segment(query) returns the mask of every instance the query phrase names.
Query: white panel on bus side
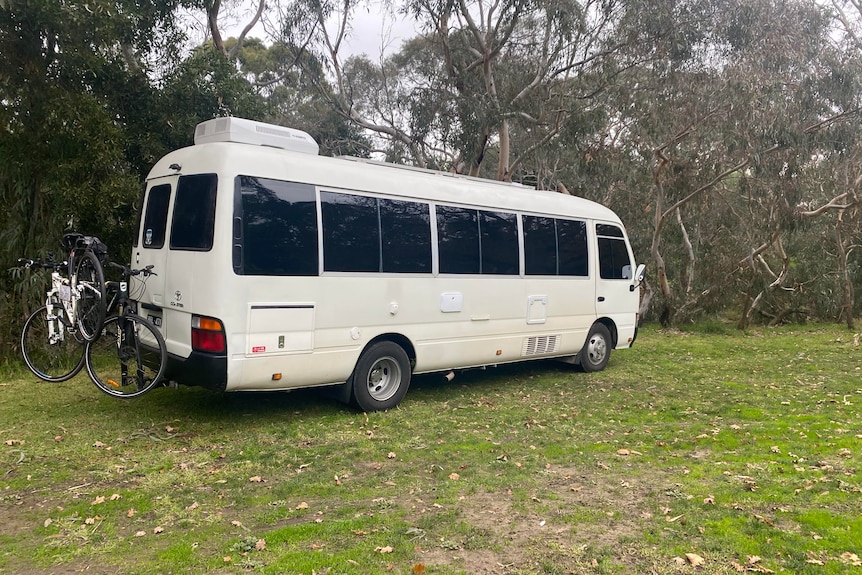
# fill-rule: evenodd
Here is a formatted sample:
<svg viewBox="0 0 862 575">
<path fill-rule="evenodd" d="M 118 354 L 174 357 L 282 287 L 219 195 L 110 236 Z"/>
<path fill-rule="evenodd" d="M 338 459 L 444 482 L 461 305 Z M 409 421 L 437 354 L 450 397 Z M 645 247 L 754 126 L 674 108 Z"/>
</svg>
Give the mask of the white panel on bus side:
<svg viewBox="0 0 862 575">
<path fill-rule="evenodd" d="M 459 292 L 447 292 L 440 295 L 440 308 L 443 313 L 454 313 L 462 311 L 463 299 L 463 295 Z"/>
<path fill-rule="evenodd" d="M 542 324 L 546 322 L 547 318 L 548 295 L 533 295 L 528 297 L 527 324 Z"/>
<path fill-rule="evenodd" d="M 313 303 L 254 303 L 249 305 L 248 332 L 246 355 L 251 356 L 296 352 L 310 352 L 313 348 L 313 341 L 315 308 Z"/>
</svg>

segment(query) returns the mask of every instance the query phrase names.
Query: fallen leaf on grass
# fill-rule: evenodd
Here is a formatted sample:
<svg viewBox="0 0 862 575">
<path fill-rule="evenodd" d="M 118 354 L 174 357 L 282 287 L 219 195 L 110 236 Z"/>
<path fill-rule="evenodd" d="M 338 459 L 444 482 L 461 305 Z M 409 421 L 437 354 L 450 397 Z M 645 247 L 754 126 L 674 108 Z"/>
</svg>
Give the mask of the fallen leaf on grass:
<svg viewBox="0 0 862 575">
<path fill-rule="evenodd" d="M 26 442 L 24 440 L 14 439 L 10 439 L 5 441 L 5 445 L 9 446 L 22 445 Z"/>
<path fill-rule="evenodd" d="M 252 476 L 254 477 L 250 477 L 249 480 L 250 482 L 261 483 L 265 482 L 265 480 L 260 476 Z"/>
<path fill-rule="evenodd" d="M 126 514 L 128 518 L 132 518 L 136 513 L 136 511 L 134 508 L 130 508 L 127 512 Z"/>
<path fill-rule="evenodd" d="M 297 510 L 302 510 L 309 509 L 309 504 L 306 502 L 300 502 L 296 507 Z"/>
<path fill-rule="evenodd" d="M 135 532 L 135 537 L 144 537 L 146 534 L 146 532 L 142 530 Z"/>
<path fill-rule="evenodd" d="M 840 555 L 839 559 L 843 563 L 848 564 L 854 566 L 862 566 L 862 561 L 857 554 L 849 552 L 845 552 Z"/>
<path fill-rule="evenodd" d="M 115 493 L 110 496 L 110 501 L 116 501 L 122 498 L 123 497 L 119 494 Z"/>
<path fill-rule="evenodd" d="M 107 446 L 107 444 L 103 442 L 99 441 L 96 441 L 93 445 L 93 447 L 100 448 L 108 447 Z"/>
<path fill-rule="evenodd" d="M 46 518 L 43 524 L 43 526 L 47 528 L 48 527 L 53 523 L 53 520 L 50 518 Z"/>
<path fill-rule="evenodd" d="M 412 573 L 415 575 L 425 575 L 426 572 L 425 565 L 421 563 L 419 563 L 414 565 L 412 569 Z"/>
<path fill-rule="evenodd" d="M 256 550 L 261 551 L 266 549 L 266 544 L 265 539 L 259 539 L 255 544 L 255 548 Z"/>
<path fill-rule="evenodd" d="M 452 473 L 448 476 L 450 480 L 456 481 L 460 479 L 460 475 L 457 473 Z"/>
<path fill-rule="evenodd" d="M 103 496 L 97 496 L 91 503 L 91 505 L 95 505 L 100 504 L 105 502 L 106 498 Z"/>
<path fill-rule="evenodd" d="M 390 546 L 387 546 L 383 547 L 376 547 L 374 551 L 382 554 L 386 554 L 393 553 L 394 549 Z"/>
<path fill-rule="evenodd" d="M 397 457 L 395 453 L 396 452 L 390 452 L 387 454 L 387 458 L 390 459 L 394 459 Z"/>
<path fill-rule="evenodd" d="M 704 558 L 694 553 L 686 553 L 685 558 L 689 564 L 690 564 L 694 567 L 702 566 L 705 562 Z"/>
</svg>

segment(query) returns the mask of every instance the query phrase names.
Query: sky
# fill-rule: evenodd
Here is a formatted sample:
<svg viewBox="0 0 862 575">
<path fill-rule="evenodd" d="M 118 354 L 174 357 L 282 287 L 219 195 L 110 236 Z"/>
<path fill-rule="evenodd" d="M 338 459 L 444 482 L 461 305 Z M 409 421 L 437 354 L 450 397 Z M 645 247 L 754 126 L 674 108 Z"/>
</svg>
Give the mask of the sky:
<svg viewBox="0 0 862 575">
<path fill-rule="evenodd" d="M 399 50 L 403 42 L 418 35 L 414 23 L 408 18 L 403 17 L 392 10 L 391 5 L 387 7 L 377 0 L 368 0 L 368 2 L 357 8 L 352 19 L 352 30 L 342 49 L 342 57 L 364 54 L 374 61 L 381 55 L 381 50 L 387 55 Z M 253 14 L 254 0 L 242 0 L 241 6 L 223 23 L 223 33 L 225 37 L 238 36 Z M 259 23 L 248 35 L 268 42 L 263 25 Z M 190 26 L 202 39 L 206 29 L 202 19 Z M 336 31 L 338 22 L 333 21 L 329 30 Z"/>
</svg>

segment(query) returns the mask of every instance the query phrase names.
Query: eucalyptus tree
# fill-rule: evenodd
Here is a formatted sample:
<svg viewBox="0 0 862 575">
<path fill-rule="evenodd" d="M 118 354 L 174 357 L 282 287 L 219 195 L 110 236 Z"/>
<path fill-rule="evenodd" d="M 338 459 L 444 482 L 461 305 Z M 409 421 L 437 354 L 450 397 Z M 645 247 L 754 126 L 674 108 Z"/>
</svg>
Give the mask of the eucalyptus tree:
<svg viewBox="0 0 862 575">
<path fill-rule="evenodd" d="M 667 324 L 702 312 L 724 308 L 735 301 L 741 310 L 741 326 L 747 323 L 756 309 L 774 318 L 787 311 L 811 304 L 802 284 L 814 278 L 800 276 L 801 266 L 791 264 L 797 255 L 787 251 L 806 220 L 847 205 L 810 183 L 818 163 L 811 159 L 834 155 L 826 142 L 850 101 L 837 101 L 829 79 L 838 72 L 842 54 L 831 40 L 831 19 L 812 1 L 776 2 L 769 0 L 738 2 L 731 0 L 720 2 L 659 3 L 630 29 L 653 35 L 640 44 L 655 54 L 642 65 L 636 82 L 620 87 L 618 114 L 627 118 L 625 140 L 638 158 L 650 159 L 651 184 L 643 196 L 652 218 L 650 252 L 660 299 L 660 319 Z"/>
<path fill-rule="evenodd" d="M 5 208 L 0 215 L 0 264 L 3 270 L 12 270 L 16 257 L 37 256 L 60 250 L 59 239 L 70 228 L 98 235 L 120 254 L 129 247 L 136 220 L 135 207 L 144 173 L 166 148 L 190 143 L 194 123 L 220 113 L 220 104 L 238 110 L 254 104 L 245 85 L 237 81 L 237 73 L 198 53 L 181 63 L 185 35 L 174 15 L 187 0 L 160 0 L 142 3 L 135 0 L 5 0 L 0 7 L 0 152 L 5 164 L 0 173 L 0 201 Z M 5 326 L 16 324 L 10 321 L 43 286 L 39 277 L 29 283 L 5 272 L 0 281 L 0 318 Z"/>
</svg>

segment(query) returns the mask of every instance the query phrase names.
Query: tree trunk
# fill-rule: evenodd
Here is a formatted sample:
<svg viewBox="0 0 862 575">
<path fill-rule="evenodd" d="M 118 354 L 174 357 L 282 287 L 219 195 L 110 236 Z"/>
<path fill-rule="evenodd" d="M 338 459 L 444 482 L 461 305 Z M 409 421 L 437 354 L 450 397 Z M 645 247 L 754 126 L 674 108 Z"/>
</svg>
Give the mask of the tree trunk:
<svg viewBox="0 0 862 575">
<path fill-rule="evenodd" d="M 842 299 L 839 314 L 839 321 L 843 318 L 849 330 L 855 329 L 854 310 L 854 291 L 847 263 L 847 250 L 842 236 L 843 214 L 843 209 L 838 215 L 837 221 L 835 227 L 835 236 L 838 258 L 839 275 L 842 285 Z"/>
</svg>

